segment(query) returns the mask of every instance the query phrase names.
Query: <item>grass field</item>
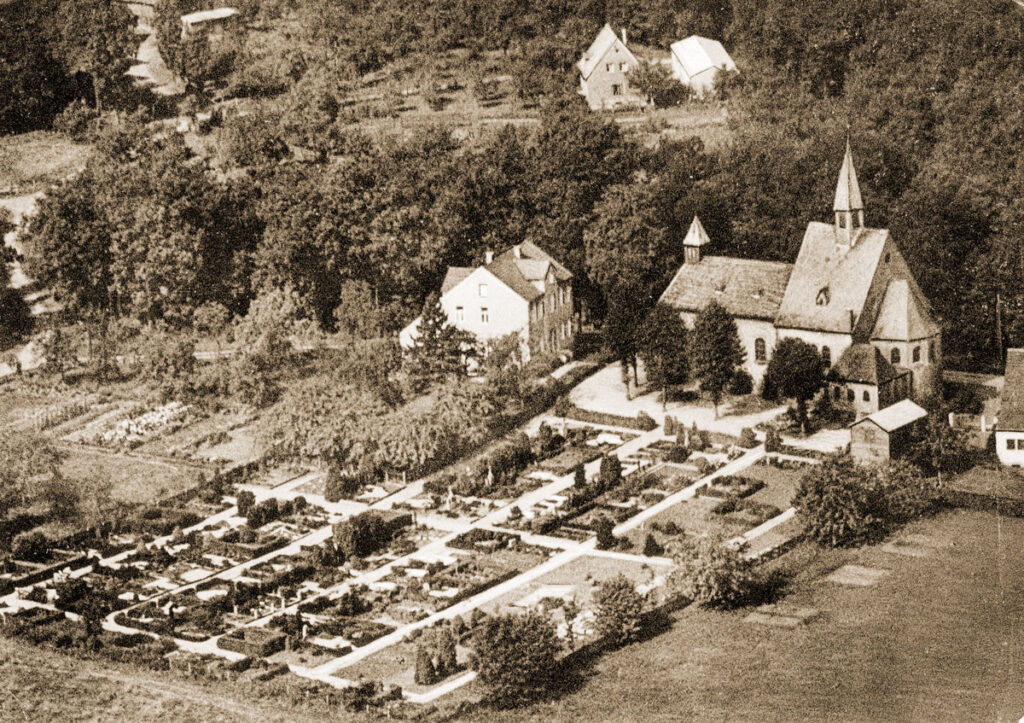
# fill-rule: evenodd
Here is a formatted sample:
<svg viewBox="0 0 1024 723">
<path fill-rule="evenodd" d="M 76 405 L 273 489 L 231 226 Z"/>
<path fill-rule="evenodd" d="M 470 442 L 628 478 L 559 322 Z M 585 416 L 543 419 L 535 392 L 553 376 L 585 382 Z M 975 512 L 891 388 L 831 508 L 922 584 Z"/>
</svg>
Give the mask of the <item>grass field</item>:
<svg viewBox="0 0 1024 723">
<path fill-rule="evenodd" d="M 69 454 L 62 466 L 62 473 L 70 479 L 85 481 L 96 479 L 111 483 L 111 498 L 128 503 L 148 503 L 191 487 L 196 483 L 197 469 L 187 466 L 147 460 L 112 453 L 75 448 L 73 454 Z M 88 494 L 88 489 L 83 489 L 83 494 Z"/>
<path fill-rule="evenodd" d="M 920 558 L 893 554 L 876 547 L 849 551 L 821 551 L 805 544 L 773 564 L 803 571 L 792 581 L 786 602 L 819 609 L 823 616 L 805 627 L 790 630 L 743 623 L 746 611 L 724 613 L 690 609 L 680 612 L 671 630 L 647 642 L 602 657 L 576 692 L 519 713 L 476 715 L 467 719 L 492 723 L 517 720 L 573 721 L 600 720 L 638 721 L 1017 721 L 1024 712 L 1024 567 L 1024 520 L 955 510 L 913 525 L 897 537 L 917 532 L 941 547 Z M 821 578 L 847 562 L 890 570 L 875 587 L 842 587 Z"/>
<path fill-rule="evenodd" d="M 62 134 L 43 131 L 0 137 L 0 193 L 26 193 L 43 189 L 82 168 L 91 152 L 90 146 L 74 142 Z"/>
</svg>

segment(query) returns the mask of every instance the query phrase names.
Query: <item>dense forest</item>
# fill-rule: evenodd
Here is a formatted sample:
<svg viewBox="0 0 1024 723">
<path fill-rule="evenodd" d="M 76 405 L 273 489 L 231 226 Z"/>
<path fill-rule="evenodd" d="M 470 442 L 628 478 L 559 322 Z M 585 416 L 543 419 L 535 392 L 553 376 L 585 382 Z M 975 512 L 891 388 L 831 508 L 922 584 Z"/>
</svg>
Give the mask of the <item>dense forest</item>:
<svg viewBox="0 0 1024 723">
<path fill-rule="evenodd" d="M 997 364 L 1006 345 L 1024 345 L 1024 215 L 1017 200 L 1024 192 L 1024 120 L 1019 103 L 1024 82 L 1024 14 L 1009 0 L 862 0 L 824 5 L 783 0 L 637 0 L 616 4 L 458 0 L 364 0 L 347 4 L 320 0 L 248 0 L 241 9 L 260 26 L 288 25 L 288 51 L 238 46 L 227 86 L 264 102 L 265 112 L 223 117 L 221 158 L 196 158 L 173 133 L 150 137 L 145 103 L 105 83 L 105 106 L 136 113 L 95 131 L 97 153 L 86 172 L 51 192 L 25 235 L 28 267 L 83 320 L 124 316 L 181 326 L 197 306 L 214 300 L 239 315 L 263 288 L 289 286 L 301 296 L 306 314 L 327 328 L 361 328 L 365 309 L 373 310 L 371 328 L 395 331 L 416 314 L 449 265 L 477 262 L 486 250 L 530 239 L 562 259 L 579 276 L 580 298 L 599 313 L 617 296 L 653 303 L 680 260 L 680 239 L 693 215 L 699 214 L 720 254 L 792 261 L 808 220 L 827 220 L 845 136 L 852 140 L 870 225 L 890 227 L 945 325 L 947 353 L 976 364 Z M 588 113 L 572 92 L 572 63 L 604 21 L 629 28 L 631 40 L 659 46 L 693 33 L 722 38 L 743 70 L 722 99 L 729 117 L 729 142 L 710 150 L 695 140 L 642 145 L 609 118 Z M 398 138 L 367 134 L 340 109 L 355 79 L 404 59 L 426 66 L 449 51 L 492 54 L 541 89 L 539 123 L 528 128 L 505 128 L 463 141 L 441 126 Z M 0 10 L 0 132 L 18 132 L 49 123 L 72 97 L 92 98 L 99 75 L 58 33 L 39 25 L 43 13 L 62 15 L 57 0 L 21 0 Z M 289 145 L 315 149 L 315 161 L 296 162 Z M 175 11 L 200 5 L 176 0 Z"/>
</svg>

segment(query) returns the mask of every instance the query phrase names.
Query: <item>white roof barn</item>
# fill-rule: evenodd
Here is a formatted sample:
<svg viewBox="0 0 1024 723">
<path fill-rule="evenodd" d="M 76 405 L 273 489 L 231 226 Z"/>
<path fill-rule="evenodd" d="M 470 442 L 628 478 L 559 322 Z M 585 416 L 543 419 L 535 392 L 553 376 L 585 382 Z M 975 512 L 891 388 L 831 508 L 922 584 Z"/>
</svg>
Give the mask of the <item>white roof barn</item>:
<svg viewBox="0 0 1024 723">
<path fill-rule="evenodd" d="M 692 87 L 695 93 L 701 95 L 713 89 L 715 78 L 719 70 L 737 71 L 736 64 L 720 42 L 698 36 L 691 36 L 670 45 L 673 75 L 682 82 Z"/>
</svg>

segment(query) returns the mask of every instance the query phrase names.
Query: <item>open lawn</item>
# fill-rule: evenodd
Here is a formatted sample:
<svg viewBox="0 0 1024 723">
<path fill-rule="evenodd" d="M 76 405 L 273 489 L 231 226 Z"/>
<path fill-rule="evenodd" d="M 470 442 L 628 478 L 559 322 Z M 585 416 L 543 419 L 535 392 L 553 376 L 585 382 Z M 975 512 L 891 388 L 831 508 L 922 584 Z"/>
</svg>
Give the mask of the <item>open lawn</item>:
<svg viewBox="0 0 1024 723">
<path fill-rule="evenodd" d="M 0 137 L 0 193 L 26 193 L 42 189 L 82 169 L 92 151 L 90 146 L 77 143 L 62 134 L 44 131 Z"/>
<path fill-rule="evenodd" d="M 754 502 L 773 505 L 783 510 L 789 508 L 799 486 L 799 482 L 805 471 L 797 470 L 781 469 L 766 465 L 755 464 L 745 469 L 740 473 L 742 477 L 747 477 L 765 482 L 765 486 L 749 498 Z"/>
<path fill-rule="evenodd" d="M 137 458 L 109 452 L 71 447 L 70 452 L 62 465 L 61 471 L 67 478 L 79 481 L 86 486 L 91 479 L 111 483 L 110 495 L 113 499 L 129 503 L 153 503 L 161 497 L 175 494 L 195 485 L 199 470 L 193 467 Z M 89 488 L 83 487 L 82 494 L 89 495 Z"/>
<path fill-rule="evenodd" d="M 783 603 L 820 609 L 820 618 L 791 630 L 743 622 L 748 610 L 722 613 L 689 608 L 678 613 L 671 629 L 651 640 L 602 657 L 577 691 L 523 712 L 469 716 L 467 720 L 494 722 L 518 720 L 572 721 L 603 720 L 636 721 L 702 720 L 707 721 L 1017 721 L 1024 711 L 1024 558 L 1019 553 L 1024 543 L 1024 520 L 976 512 L 952 511 L 914 524 L 894 537 L 926 541 L 924 556 L 889 553 L 880 546 L 857 550 L 823 551 L 805 544 L 771 564 L 784 569 L 804 570 L 793 579 Z M 867 587 L 843 586 L 822 579 L 844 563 L 890 571 L 876 585 Z"/>
</svg>

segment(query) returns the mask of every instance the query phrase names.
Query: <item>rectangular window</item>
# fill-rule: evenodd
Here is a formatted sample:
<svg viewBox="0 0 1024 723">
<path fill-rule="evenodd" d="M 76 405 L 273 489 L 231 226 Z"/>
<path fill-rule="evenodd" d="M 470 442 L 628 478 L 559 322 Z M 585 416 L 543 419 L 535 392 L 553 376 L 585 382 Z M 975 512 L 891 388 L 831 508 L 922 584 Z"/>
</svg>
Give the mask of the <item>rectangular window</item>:
<svg viewBox="0 0 1024 723">
<path fill-rule="evenodd" d="M 464 308 L 461 306 L 456 306 L 456 322 L 464 322 Z"/>
<path fill-rule="evenodd" d="M 624 63 L 620 63 L 620 72 L 626 72 L 627 68 L 627 63 L 623 62 Z"/>
<path fill-rule="evenodd" d="M 487 284 L 483 283 L 478 285 L 478 295 L 481 297 L 487 297 L 488 293 Z"/>
<path fill-rule="evenodd" d="M 1016 447 L 1016 440 L 1007 438 L 1006 443 L 1006 449 L 1009 450 L 1014 450 Z"/>
<path fill-rule="evenodd" d="M 617 84 L 613 84 L 611 87 L 612 91 L 612 95 L 616 96 L 621 95 L 621 85 Z"/>
<path fill-rule="evenodd" d="M 489 323 L 489 310 L 485 307 L 481 307 L 481 323 Z"/>
<path fill-rule="evenodd" d="M 607 63 L 606 66 L 606 72 L 612 72 L 613 64 L 609 63 Z"/>
<path fill-rule="evenodd" d="M 913 348 L 912 356 L 913 362 L 919 362 L 921 358 L 921 350 L 919 346 Z"/>
</svg>

